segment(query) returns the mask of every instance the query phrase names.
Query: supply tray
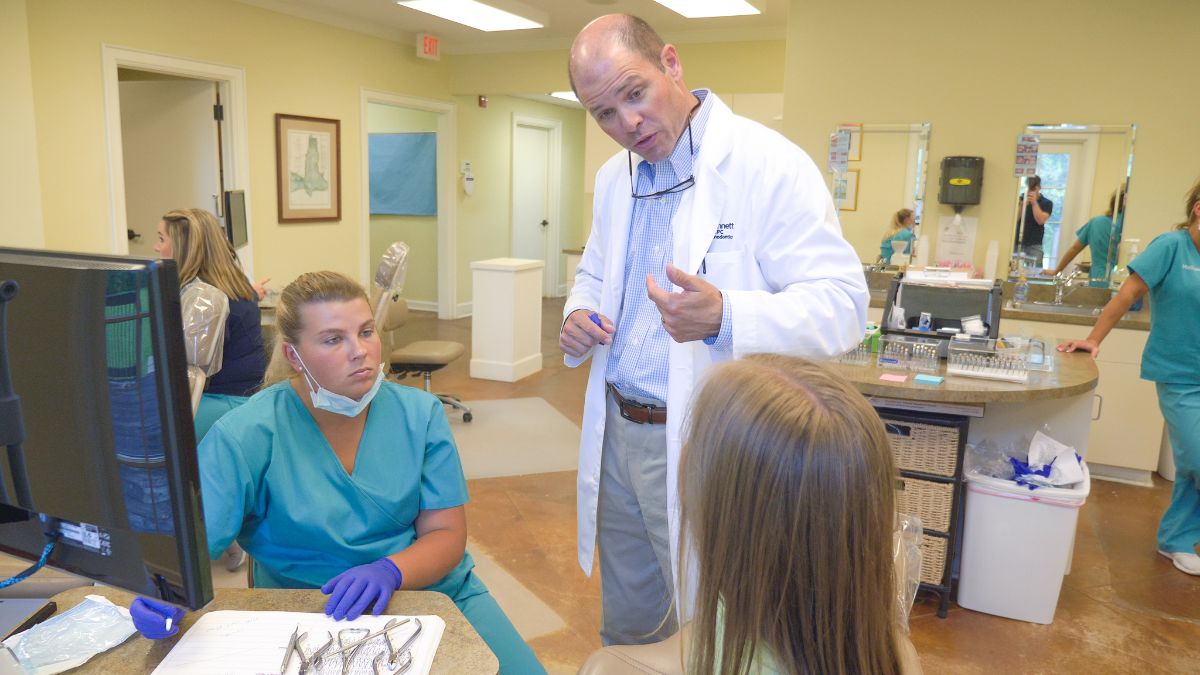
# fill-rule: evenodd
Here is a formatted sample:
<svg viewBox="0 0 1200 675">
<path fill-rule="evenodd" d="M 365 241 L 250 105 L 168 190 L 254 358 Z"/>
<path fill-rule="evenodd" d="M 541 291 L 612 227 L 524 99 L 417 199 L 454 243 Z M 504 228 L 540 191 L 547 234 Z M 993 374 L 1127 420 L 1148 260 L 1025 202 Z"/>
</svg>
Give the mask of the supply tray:
<svg viewBox="0 0 1200 675">
<path fill-rule="evenodd" d="M 910 371 L 936 373 L 939 369 L 939 351 L 945 341 L 935 338 L 916 337 L 900 334 L 886 334 L 881 337 L 877 363 L 878 367 Z"/>
<path fill-rule="evenodd" d="M 1028 343 L 1022 347 L 1014 347 L 999 339 L 972 337 L 964 339 L 956 337 L 948 345 L 947 374 L 951 375 L 1020 383 L 1027 383 L 1029 375 L 1029 350 Z"/>
</svg>

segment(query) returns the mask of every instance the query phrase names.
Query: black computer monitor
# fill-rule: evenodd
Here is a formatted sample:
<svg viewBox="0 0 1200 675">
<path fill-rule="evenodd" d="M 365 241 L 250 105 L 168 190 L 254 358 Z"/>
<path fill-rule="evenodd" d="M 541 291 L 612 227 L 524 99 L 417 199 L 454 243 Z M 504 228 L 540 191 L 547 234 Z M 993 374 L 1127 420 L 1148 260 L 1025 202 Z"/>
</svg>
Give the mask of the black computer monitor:
<svg viewBox="0 0 1200 675">
<path fill-rule="evenodd" d="M 212 585 L 201 506 L 193 421 L 188 390 L 177 271 L 174 261 L 0 248 L 0 295 L 12 296 L 0 304 L 0 371 L 6 355 L 13 394 L 18 398 L 23 433 L 12 420 L 15 406 L 0 401 L 0 419 L 10 418 L 0 431 L 3 443 L 22 440 L 20 450 L 0 461 L 3 479 L 0 501 L 0 551 L 35 561 L 51 537 L 58 539 L 48 564 L 107 584 L 197 609 L 212 599 Z"/>
<path fill-rule="evenodd" d="M 236 249 L 248 244 L 248 233 L 247 229 L 245 195 L 243 190 L 224 191 L 225 226 L 227 237 Z"/>
</svg>

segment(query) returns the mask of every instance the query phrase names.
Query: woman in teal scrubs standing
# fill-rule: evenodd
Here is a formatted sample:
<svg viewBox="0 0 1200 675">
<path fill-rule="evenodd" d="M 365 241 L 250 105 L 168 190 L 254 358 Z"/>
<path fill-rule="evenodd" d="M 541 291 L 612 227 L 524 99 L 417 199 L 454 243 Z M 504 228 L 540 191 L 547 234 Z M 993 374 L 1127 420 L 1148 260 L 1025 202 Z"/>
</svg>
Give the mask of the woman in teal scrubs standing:
<svg viewBox="0 0 1200 675">
<path fill-rule="evenodd" d="M 1125 189 L 1123 185 L 1112 193 L 1107 212 L 1091 218 L 1076 231 L 1076 240 L 1063 255 L 1055 268 L 1043 270 L 1044 275 L 1056 276 L 1064 270 L 1084 248 L 1091 248 L 1091 264 L 1089 272 L 1089 285 L 1096 287 L 1107 287 L 1109 283 L 1109 275 L 1117 261 L 1117 246 L 1121 242 L 1124 216 L 1127 204 Z"/>
<path fill-rule="evenodd" d="M 1060 351 L 1085 350 L 1096 356 L 1101 342 L 1133 303 L 1149 292 L 1151 308 L 1151 329 L 1142 358 L 1141 377 L 1156 383 L 1161 410 L 1167 425 L 1176 467 L 1176 478 L 1170 504 L 1160 523 L 1157 540 L 1159 553 L 1172 560 L 1176 568 L 1190 575 L 1200 575 L 1200 557 L 1195 552 L 1200 540 L 1200 340 L 1200 181 L 1191 188 L 1187 198 L 1187 220 L 1168 233 L 1159 236 L 1135 259 L 1128 264 L 1130 275 L 1104 309 L 1087 339 L 1065 342 L 1058 347 Z"/>
<path fill-rule="evenodd" d="M 256 588 L 319 588 L 330 597 L 325 612 L 338 619 L 354 619 L 366 610 L 379 615 L 396 589 L 424 589 L 448 594 L 499 658 L 501 673 L 545 673 L 537 659 L 473 571 L 473 561 L 465 550 L 467 489 L 457 450 L 441 402 L 425 392 L 382 380 L 380 341 L 365 292 L 356 282 L 336 272 L 305 273 L 283 290 L 277 309 L 278 340 L 266 378 L 273 383 L 216 422 L 198 448 L 204 510 L 210 555 L 219 555 L 235 538 L 253 557 L 253 577 Z"/>
<path fill-rule="evenodd" d="M 899 250 L 912 254 L 912 244 L 914 237 L 913 229 L 915 225 L 915 212 L 911 209 L 906 208 L 898 210 L 894 215 L 891 222 L 880 244 L 881 259 L 884 264 L 890 264 L 893 253 Z"/>
</svg>

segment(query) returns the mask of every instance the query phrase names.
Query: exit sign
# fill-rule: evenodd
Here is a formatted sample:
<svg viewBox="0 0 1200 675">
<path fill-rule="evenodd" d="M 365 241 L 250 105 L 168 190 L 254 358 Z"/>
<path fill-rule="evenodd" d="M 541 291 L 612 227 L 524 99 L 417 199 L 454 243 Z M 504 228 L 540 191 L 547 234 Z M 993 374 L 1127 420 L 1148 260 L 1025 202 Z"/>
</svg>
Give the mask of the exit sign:
<svg viewBox="0 0 1200 675">
<path fill-rule="evenodd" d="M 439 38 L 429 34 L 417 34 L 416 49 L 417 57 L 433 60 L 440 60 L 439 45 Z"/>
</svg>

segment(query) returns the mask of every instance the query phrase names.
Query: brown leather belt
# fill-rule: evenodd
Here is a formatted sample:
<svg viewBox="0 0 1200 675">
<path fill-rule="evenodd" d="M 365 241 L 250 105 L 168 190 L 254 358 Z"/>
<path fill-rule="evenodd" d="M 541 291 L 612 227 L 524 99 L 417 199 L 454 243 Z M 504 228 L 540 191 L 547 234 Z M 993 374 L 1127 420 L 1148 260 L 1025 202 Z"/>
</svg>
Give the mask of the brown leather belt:
<svg viewBox="0 0 1200 675">
<path fill-rule="evenodd" d="M 645 404 L 623 397 L 611 383 L 605 383 L 618 406 L 621 416 L 625 419 L 638 424 L 665 424 L 667 417 L 667 407 Z"/>
</svg>

